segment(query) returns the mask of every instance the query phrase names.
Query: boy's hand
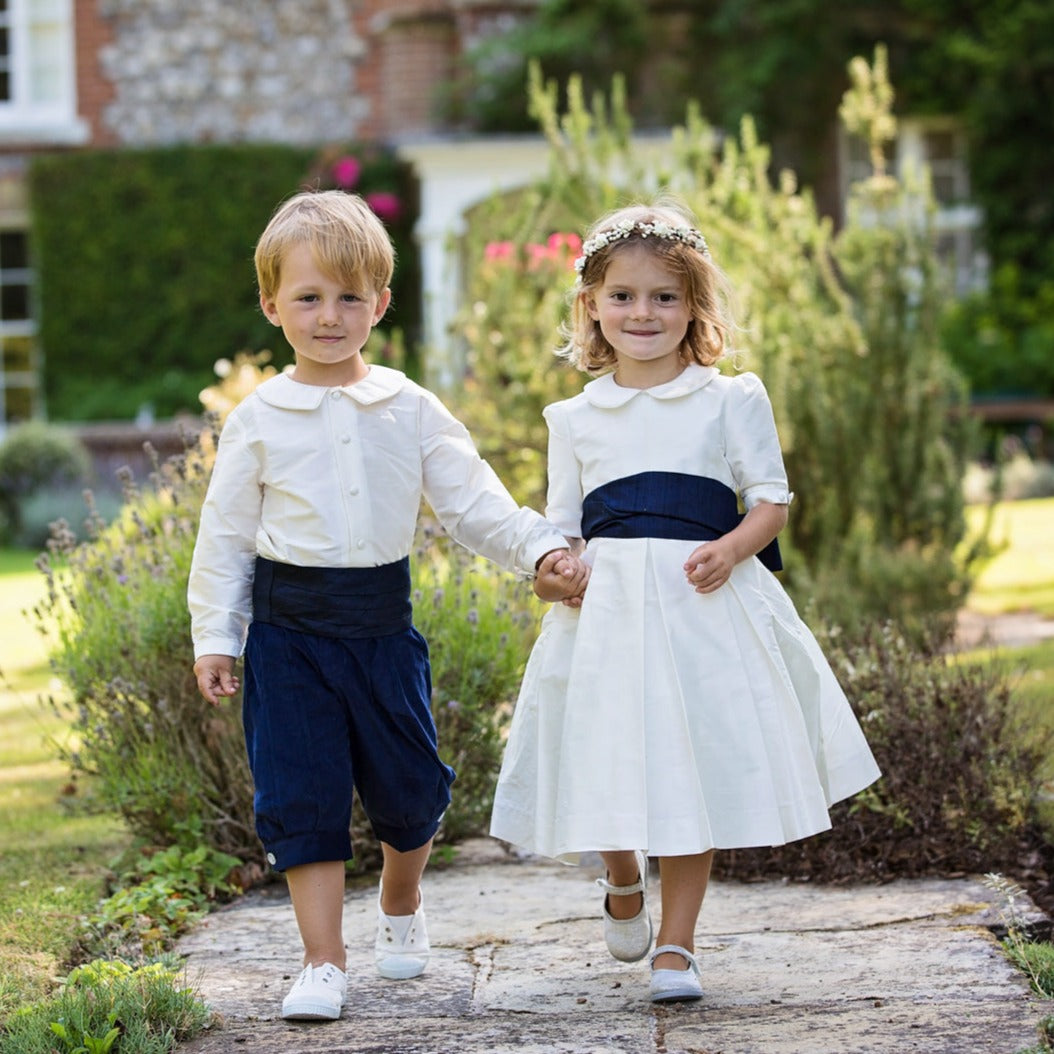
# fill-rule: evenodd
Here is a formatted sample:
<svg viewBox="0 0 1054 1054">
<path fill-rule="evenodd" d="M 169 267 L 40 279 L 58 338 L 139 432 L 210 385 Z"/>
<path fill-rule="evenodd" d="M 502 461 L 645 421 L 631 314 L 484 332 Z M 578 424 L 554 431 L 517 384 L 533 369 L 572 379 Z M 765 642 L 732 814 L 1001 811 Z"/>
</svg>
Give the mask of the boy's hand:
<svg viewBox="0 0 1054 1054">
<path fill-rule="evenodd" d="M 203 697 L 214 706 L 218 706 L 222 699 L 234 695 L 240 687 L 239 679 L 233 673 L 235 658 L 231 656 L 210 654 L 201 656 L 195 663 L 193 667 L 199 690 Z"/>
<path fill-rule="evenodd" d="M 539 561 L 534 581 L 534 591 L 539 598 L 548 602 L 563 601 L 566 606 L 579 607 L 589 578 L 589 566 L 565 549 L 557 549 L 547 554 Z"/>
</svg>

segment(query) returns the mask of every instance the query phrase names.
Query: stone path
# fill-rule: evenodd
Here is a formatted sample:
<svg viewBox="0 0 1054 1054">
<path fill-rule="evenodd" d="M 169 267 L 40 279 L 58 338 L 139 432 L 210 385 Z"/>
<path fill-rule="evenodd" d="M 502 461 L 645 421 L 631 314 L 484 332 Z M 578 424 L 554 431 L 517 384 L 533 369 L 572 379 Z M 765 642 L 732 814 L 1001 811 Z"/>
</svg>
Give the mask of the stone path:
<svg viewBox="0 0 1054 1054">
<path fill-rule="evenodd" d="M 299 969 L 300 946 L 291 907 L 280 886 L 258 891 L 213 916 L 181 942 L 190 977 L 221 1018 L 211 1033 L 180 1048 L 181 1054 L 348 1054 L 724 1054 L 1016 1054 L 1038 1043 L 1038 1024 L 1052 1006 L 1031 994 L 1025 978 L 1007 962 L 991 930 L 1002 922 L 1000 898 L 977 879 L 901 881 L 881 886 L 835 887 L 778 883 L 714 883 L 705 903 L 696 941 L 707 996 L 701 1003 L 656 1007 L 647 1000 L 647 965 L 618 963 L 605 952 L 599 918 L 600 893 L 590 880 L 601 872 L 599 864 L 577 868 L 512 856 L 488 839 L 462 845 L 453 866 L 429 869 L 424 889 L 434 956 L 425 975 L 410 982 L 386 982 L 375 973 L 372 958 L 376 890 L 372 883 L 346 894 L 345 928 L 349 957 L 350 1002 L 339 1022 L 297 1025 L 279 1020 L 279 1003 Z"/>
</svg>

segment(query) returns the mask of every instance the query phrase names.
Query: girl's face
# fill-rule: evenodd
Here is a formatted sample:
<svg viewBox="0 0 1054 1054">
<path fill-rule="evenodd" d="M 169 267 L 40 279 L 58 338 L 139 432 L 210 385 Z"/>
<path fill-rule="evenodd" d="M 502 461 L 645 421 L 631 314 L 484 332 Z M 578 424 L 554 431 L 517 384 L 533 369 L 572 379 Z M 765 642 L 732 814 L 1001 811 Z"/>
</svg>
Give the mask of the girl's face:
<svg viewBox="0 0 1054 1054">
<path fill-rule="evenodd" d="M 586 296 L 586 307 L 591 317 L 599 323 L 602 334 L 614 350 L 617 362 L 615 381 L 626 387 L 644 388 L 664 383 L 676 377 L 684 368 L 680 350 L 692 317 L 687 306 L 683 280 L 666 266 L 660 258 L 643 245 L 631 244 L 613 251 L 601 285 Z"/>
<path fill-rule="evenodd" d="M 369 370 L 360 355 L 373 326 L 383 317 L 390 298 L 388 289 L 380 296 L 367 289 L 365 281 L 362 288 L 351 288 L 319 267 L 309 244 L 301 243 L 290 248 L 282 260 L 279 287 L 273 300 L 261 299 L 263 314 L 275 325 L 280 326 L 296 357 L 293 378 L 302 383 L 326 386 L 344 386 L 361 380 Z"/>
</svg>

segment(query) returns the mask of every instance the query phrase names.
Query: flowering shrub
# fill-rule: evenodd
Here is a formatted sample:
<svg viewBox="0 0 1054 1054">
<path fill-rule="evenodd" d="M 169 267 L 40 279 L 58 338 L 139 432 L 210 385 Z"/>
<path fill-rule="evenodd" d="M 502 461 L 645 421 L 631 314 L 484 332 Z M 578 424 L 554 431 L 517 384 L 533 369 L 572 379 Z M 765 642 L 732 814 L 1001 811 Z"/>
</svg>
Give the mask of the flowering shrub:
<svg viewBox="0 0 1054 1054">
<path fill-rule="evenodd" d="M 546 436 L 541 411 L 548 402 L 577 393 L 586 378 L 556 360 L 557 330 L 575 279 L 574 262 L 582 250 L 579 235 L 558 229 L 540 237 L 523 240 L 484 238 L 484 232 L 494 229 L 488 217 L 478 217 L 470 232 L 471 255 L 478 260 L 469 277 L 465 308 L 458 314 L 456 330 L 468 346 L 468 370 L 462 393 L 455 395 L 459 413 L 471 430 L 482 453 L 518 501 L 541 509 L 545 500 Z M 488 206 L 495 219 L 507 207 L 504 199 Z"/>
<path fill-rule="evenodd" d="M 75 773 L 93 773 L 95 793 L 148 845 L 195 848 L 202 843 L 247 862 L 246 885 L 263 858 L 253 825 L 251 777 L 246 763 L 239 698 L 215 708 L 201 699 L 196 686 L 186 600 L 187 577 L 217 432 L 209 427 L 202 436 L 187 436 L 187 453 L 159 465 L 145 487 L 126 476 L 123 511 L 111 525 L 94 516 L 88 540 L 80 543 L 62 522 L 56 525 L 42 566 L 49 588 L 34 616 L 51 643 L 51 664 L 68 691 L 48 701 L 70 725 L 73 737 L 62 753 Z M 485 830 L 509 707 L 535 630 L 538 609 L 528 588 L 460 547 L 444 541 L 428 525 L 421 527 L 413 561 L 415 620 L 430 643 L 434 687 L 433 704 L 442 755 L 460 773 L 439 840 L 452 840 Z M 213 423 L 273 372 L 263 356 L 241 355 L 219 366 L 220 380 L 201 397 L 214 410 Z M 359 867 L 379 862 L 375 839 L 357 803 L 352 830 Z"/>
<path fill-rule="evenodd" d="M 580 389 L 584 376 L 552 361 L 573 278 L 559 257 L 539 251 L 549 233 L 582 230 L 612 208 L 668 190 L 690 206 L 719 266 L 729 275 L 736 297 L 738 328 L 723 370 L 750 369 L 761 376 L 771 397 L 795 499 L 783 539 L 786 584 L 799 601 L 814 600 L 823 617 L 852 630 L 875 617 L 895 619 L 921 636 L 948 628 L 966 590 L 966 572 L 953 555 L 965 535 L 961 483 L 971 442 L 961 381 L 940 349 L 937 323 L 945 301 L 926 186 L 900 182 L 882 171 L 854 186 L 849 222 L 838 237 L 788 172 L 773 186 L 769 153 L 747 118 L 738 136 L 719 139 L 693 107 L 661 156 L 635 150 L 622 96 L 588 109 L 574 80 L 567 86 L 568 112 L 556 112 L 557 86 L 543 84 L 536 69 L 530 88 L 532 109 L 551 145 L 549 174 L 524 190 L 489 201 L 472 212 L 464 245 L 468 292 L 454 329 L 465 341 L 469 374 L 459 411 L 471 425 L 478 444 L 518 499 L 537 506 L 543 501 L 546 433 L 541 407 Z M 858 60 L 846 112 L 879 158 L 889 129 L 887 86 L 880 54 L 864 79 Z"/>
</svg>

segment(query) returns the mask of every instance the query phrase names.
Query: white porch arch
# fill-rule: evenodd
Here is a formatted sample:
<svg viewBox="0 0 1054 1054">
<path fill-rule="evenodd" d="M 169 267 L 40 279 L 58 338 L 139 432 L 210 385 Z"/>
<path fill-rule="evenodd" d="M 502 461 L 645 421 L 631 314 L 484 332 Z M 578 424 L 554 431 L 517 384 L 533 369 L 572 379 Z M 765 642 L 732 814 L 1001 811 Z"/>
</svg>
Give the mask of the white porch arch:
<svg viewBox="0 0 1054 1054">
<path fill-rule="evenodd" d="M 455 384 L 461 370 L 460 351 L 449 328 L 460 303 L 462 285 L 456 239 L 465 232 L 465 213 L 474 205 L 492 195 L 519 187 L 544 174 L 549 157 L 549 147 L 543 136 L 522 136 L 404 142 L 397 147 L 398 156 L 414 166 L 420 189 L 420 212 L 415 231 L 420 253 L 422 292 L 423 339 L 428 358 L 426 364 L 427 384 L 441 390 Z"/>
</svg>

